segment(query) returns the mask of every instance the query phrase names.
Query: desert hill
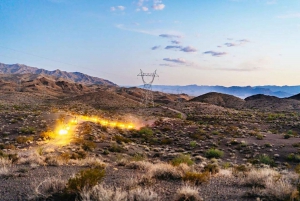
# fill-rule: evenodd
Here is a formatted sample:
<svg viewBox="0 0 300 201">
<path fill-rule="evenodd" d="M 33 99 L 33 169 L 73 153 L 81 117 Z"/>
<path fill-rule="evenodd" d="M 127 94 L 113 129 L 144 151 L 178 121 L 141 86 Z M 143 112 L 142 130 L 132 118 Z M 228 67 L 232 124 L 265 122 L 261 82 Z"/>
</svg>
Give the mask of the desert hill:
<svg viewBox="0 0 300 201">
<path fill-rule="evenodd" d="M 18 91 L 25 92 L 34 92 L 48 95 L 53 96 L 60 96 L 64 94 L 79 94 L 86 93 L 92 91 L 91 89 L 86 86 L 82 84 L 67 81 L 63 80 L 56 80 L 55 77 L 45 75 L 45 76 L 34 74 L 16 74 L 14 75 L 0 75 L 0 91 L 5 92 L 14 92 Z"/>
<path fill-rule="evenodd" d="M 227 108 L 233 108 L 237 109 L 242 108 L 245 102 L 244 100 L 237 97 L 231 95 L 214 92 L 210 92 L 210 93 L 205 94 L 194 98 L 189 101 L 194 102 L 202 102 L 211 104 L 224 107 Z"/>
<path fill-rule="evenodd" d="M 289 99 L 300 100 L 300 93 L 298 94 L 297 94 L 288 98 Z"/>
<path fill-rule="evenodd" d="M 61 78 L 66 80 L 70 82 L 77 82 L 83 84 L 88 84 L 86 85 L 94 84 L 109 85 L 114 86 L 117 85 L 110 81 L 101 78 L 95 77 L 90 76 L 79 72 L 70 72 L 62 71 L 58 69 L 53 71 L 49 71 L 44 69 L 40 69 L 35 67 L 31 67 L 26 65 L 20 64 L 6 64 L 0 63 L 0 74 L 31 74 L 44 75 L 48 75 L 53 76 L 57 78 Z"/>
<path fill-rule="evenodd" d="M 246 102 L 244 105 L 245 108 L 253 109 L 257 109 L 269 111 L 289 111 L 300 110 L 300 101 L 291 99 L 280 98 L 273 96 L 271 96 L 260 94 L 252 96 L 246 98 L 245 100 Z"/>
</svg>

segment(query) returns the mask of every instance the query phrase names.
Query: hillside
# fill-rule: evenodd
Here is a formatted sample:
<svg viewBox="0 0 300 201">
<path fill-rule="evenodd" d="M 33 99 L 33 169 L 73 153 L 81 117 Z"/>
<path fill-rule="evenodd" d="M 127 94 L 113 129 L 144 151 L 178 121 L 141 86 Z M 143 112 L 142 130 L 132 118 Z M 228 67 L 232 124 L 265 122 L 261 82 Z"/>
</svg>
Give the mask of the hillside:
<svg viewBox="0 0 300 201">
<path fill-rule="evenodd" d="M 237 97 L 231 95 L 213 92 L 212 92 L 194 98 L 189 101 L 194 102 L 200 102 L 207 103 L 215 105 L 220 106 L 227 108 L 233 108 L 238 109 L 243 107 L 245 101 L 244 100 Z"/>
<path fill-rule="evenodd" d="M 268 111 L 296 111 L 300 110 L 300 101 L 291 99 L 283 99 L 273 96 L 269 96 L 261 94 L 256 95 L 252 96 L 246 98 L 245 100 L 246 102 L 244 106 L 245 108 L 252 109 L 258 109 Z"/>
<path fill-rule="evenodd" d="M 14 74 L 12 75 L 0 75 L 0 92 L 15 92 L 19 91 L 24 92 L 34 92 L 47 95 L 54 96 L 60 96 L 64 94 L 82 94 L 93 90 L 82 84 L 80 84 L 63 80 L 56 80 L 55 77 L 44 75 L 45 76 L 33 74 Z"/>
<path fill-rule="evenodd" d="M 31 74 L 44 75 L 48 75 L 67 80 L 70 82 L 75 82 L 88 85 L 93 84 L 109 85 L 113 86 L 117 85 L 112 82 L 101 78 L 95 77 L 90 76 L 79 72 L 68 72 L 59 70 L 49 71 L 44 69 L 40 69 L 35 67 L 31 67 L 26 65 L 20 64 L 6 64 L 0 63 L 0 74 Z"/>
</svg>

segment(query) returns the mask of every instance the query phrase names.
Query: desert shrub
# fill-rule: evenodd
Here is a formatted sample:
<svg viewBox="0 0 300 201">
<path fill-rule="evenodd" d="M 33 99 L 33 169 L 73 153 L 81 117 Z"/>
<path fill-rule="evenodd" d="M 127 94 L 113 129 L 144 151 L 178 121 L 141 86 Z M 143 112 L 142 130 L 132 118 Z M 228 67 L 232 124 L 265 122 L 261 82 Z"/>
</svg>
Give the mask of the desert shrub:
<svg viewBox="0 0 300 201">
<path fill-rule="evenodd" d="M 252 169 L 247 173 L 245 179 L 240 181 L 245 185 L 253 187 L 266 187 L 266 184 L 267 178 L 274 178 L 280 176 L 278 172 L 272 169 L 268 168 L 262 168 L 260 169 Z"/>
<path fill-rule="evenodd" d="M 36 129 L 33 127 L 22 127 L 19 129 L 21 133 L 27 134 L 31 134 L 35 133 Z"/>
<path fill-rule="evenodd" d="M 40 136 L 41 138 L 46 139 L 53 139 L 57 136 L 53 131 L 49 130 L 46 131 L 41 133 Z"/>
<path fill-rule="evenodd" d="M 251 169 L 244 164 L 240 164 L 242 165 L 237 165 L 233 167 L 232 172 L 234 175 L 238 175 L 239 173 L 243 173 L 244 174 L 249 171 L 251 171 L 249 170 Z"/>
<path fill-rule="evenodd" d="M 91 141 L 85 140 L 82 145 L 82 149 L 86 151 L 92 151 L 96 148 L 96 144 L 95 143 Z"/>
<path fill-rule="evenodd" d="M 135 153 L 133 157 L 132 158 L 133 161 L 142 161 L 146 158 L 144 154 L 140 153 Z"/>
<path fill-rule="evenodd" d="M 23 136 L 19 136 L 15 138 L 16 142 L 20 144 L 23 144 L 29 141 L 33 141 L 34 137 L 33 139 L 33 136 L 27 136 L 29 137 Z"/>
<path fill-rule="evenodd" d="M 141 136 L 142 137 L 146 139 L 151 139 L 149 138 L 153 137 L 153 130 L 152 129 L 147 127 L 142 127 L 144 128 L 141 128 L 138 132 Z"/>
<path fill-rule="evenodd" d="M 293 136 L 289 134 L 284 134 L 284 139 L 288 139 Z"/>
<path fill-rule="evenodd" d="M 115 152 L 120 153 L 124 151 L 124 148 L 121 146 L 115 143 L 114 143 L 107 149 L 111 152 Z"/>
<path fill-rule="evenodd" d="M 139 187 L 139 188 L 134 189 L 130 191 L 129 192 L 128 200 L 131 201 L 157 201 L 161 200 L 158 194 L 151 189 L 143 189 Z"/>
<path fill-rule="evenodd" d="M 128 138 L 124 137 L 120 135 L 116 135 L 115 134 L 114 139 L 117 143 L 121 144 L 122 142 L 127 143 L 131 142 L 132 141 Z"/>
<path fill-rule="evenodd" d="M 155 178 L 165 180 L 177 180 L 181 178 L 182 176 L 179 170 L 178 170 L 173 166 L 169 164 L 159 163 L 161 164 L 156 164 L 150 167 L 148 174 L 151 178 Z"/>
<path fill-rule="evenodd" d="M 38 185 L 35 189 L 35 190 L 37 194 L 42 196 L 46 198 L 49 196 L 49 197 L 54 194 L 62 194 L 65 189 L 66 185 L 66 181 L 65 181 L 60 178 L 56 177 L 48 177 L 40 183 Z"/>
<path fill-rule="evenodd" d="M 211 163 L 207 164 L 204 168 L 204 171 L 209 172 L 212 174 L 217 174 L 220 170 L 220 168 L 218 164 L 216 163 Z"/>
<path fill-rule="evenodd" d="M 0 178 L 4 176 L 10 175 L 11 171 L 11 160 L 10 160 L 6 158 L 0 158 Z"/>
<path fill-rule="evenodd" d="M 194 148 L 197 146 L 197 142 L 195 141 L 191 141 L 190 144 L 191 147 Z"/>
<path fill-rule="evenodd" d="M 286 159 L 289 161 L 294 162 L 300 162 L 300 155 L 298 154 L 290 153 L 292 154 L 287 155 Z"/>
<path fill-rule="evenodd" d="M 191 186 L 187 185 L 183 186 L 177 190 L 174 200 L 177 201 L 202 201 L 202 199 L 199 194 L 199 189 L 196 187 Z"/>
<path fill-rule="evenodd" d="M 263 155 L 259 155 L 258 158 L 259 163 L 266 164 L 266 165 L 275 166 L 275 163 L 273 159 L 269 156 L 265 154 L 261 154 Z"/>
<path fill-rule="evenodd" d="M 187 164 L 188 165 L 192 165 L 194 163 L 190 156 L 191 155 L 187 155 L 181 154 L 175 157 L 175 158 L 171 160 L 171 164 L 174 166 L 177 166 L 183 163 Z"/>
<path fill-rule="evenodd" d="M 173 140 L 168 138 L 163 138 L 160 143 L 163 145 L 167 145 L 172 144 Z"/>
<path fill-rule="evenodd" d="M 83 170 L 76 174 L 75 177 L 69 179 L 67 183 L 67 190 L 72 193 L 76 193 L 83 190 L 84 188 L 89 189 L 90 189 L 96 185 L 102 180 L 105 175 L 105 170 L 103 169 L 93 168 L 95 169 L 89 169 Z"/>
<path fill-rule="evenodd" d="M 261 134 L 257 134 L 256 137 L 257 140 L 263 140 L 264 136 Z"/>
<path fill-rule="evenodd" d="M 214 148 L 210 149 L 207 151 L 206 150 L 205 156 L 208 158 L 219 158 L 223 157 L 224 153 L 224 152 L 217 149 L 212 149 Z"/>
<path fill-rule="evenodd" d="M 199 185 L 203 183 L 208 182 L 210 178 L 210 173 L 208 172 L 199 173 L 195 172 L 186 172 L 182 179 L 185 181 L 188 181 L 193 183 L 197 185 Z"/>
<path fill-rule="evenodd" d="M 125 166 L 131 169 L 147 170 L 149 170 L 152 166 L 153 164 L 149 162 L 145 161 L 133 161 L 129 163 Z"/>
<path fill-rule="evenodd" d="M 15 145 L 11 144 L 5 144 L 4 147 L 4 149 L 9 149 L 13 150 L 16 149 Z"/>
<path fill-rule="evenodd" d="M 87 155 L 87 153 L 83 150 L 78 150 L 77 152 L 73 152 L 70 157 L 72 159 L 76 159 L 74 160 L 79 159 L 85 159 Z"/>
</svg>

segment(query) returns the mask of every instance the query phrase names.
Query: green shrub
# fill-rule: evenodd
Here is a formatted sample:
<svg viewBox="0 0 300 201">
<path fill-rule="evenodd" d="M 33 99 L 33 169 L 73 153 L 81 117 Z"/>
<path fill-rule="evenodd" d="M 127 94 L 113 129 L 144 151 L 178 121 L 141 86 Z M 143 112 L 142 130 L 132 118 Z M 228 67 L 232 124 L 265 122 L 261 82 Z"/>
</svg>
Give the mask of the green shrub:
<svg viewBox="0 0 300 201">
<path fill-rule="evenodd" d="M 211 163 L 207 164 L 204 168 L 204 171 L 209 172 L 214 175 L 215 174 L 219 172 L 220 170 L 220 168 L 218 164 L 216 163 Z"/>
<path fill-rule="evenodd" d="M 264 140 L 263 139 L 264 136 L 261 134 L 257 134 L 256 137 L 256 139 L 260 140 Z"/>
<path fill-rule="evenodd" d="M 23 136 L 19 136 L 15 138 L 16 142 L 20 144 L 23 144 L 29 141 L 33 141 L 35 139 L 31 136 L 27 136 L 29 137 Z"/>
<path fill-rule="evenodd" d="M 216 149 L 212 149 L 214 148 L 210 149 L 207 151 L 206 150 L 205 156 L 208 158 L 219 158 L 223 157 L 224 153 L 223 151 Z"/>
<path fill-rule="evenodd" d="M 168 138 L 163 138 L 161 141 L 162 146 L 163 145 L 167 145 L 172 144 L 173 140 Z"/>
<path fill-rule="evenodd" d="M 124 151 L 123 147 L 122 147 L 119 145 L 115 143 L 113 143 L 109 148 L 108 150 L 111 152 L 115 152 L 120 153 Z"/>
<path fill-rule="evenodd" d="M 116 135 L 115 134 L 114 139 L 117 143 L 121 144 L 122 142 L 127 143 L 131 142 L 132 141 L 128 138 L 124 137 L 120 135 Z"/>
<path fill-rule="evenodd" d="M 191 155 L 187 155 L 181 154 L 179 155 L 173 159 L 172 158 L 171 163 L 173 166 L 177 166 L 181 164 L 182 163 L 184 163 L 188 165 L 192 165 L 194 163 L 190 156 Z"/>
<path fill-rule="evenodd" d="M 290 134 L 285 134 L 284 137 L 284 139 L 288 139 L 293 136 Z"/>
<path fill-rule="evenodd" d="M 210 173 L 208 172 L 199 173 L 193 172 L 186 172 L 182 179 L 185 181 L 188 181 L 193 183 L 197 185 L 199 185 L 203 183 L 208 182 L 210 178 Z"/>
<path fill-rule="evenodd" d="M 88 140 L 84 141 L 82 145 L 82 149 L 86 151 L 92 151 L 96 148 L 96 144 L 94 142 L 90 141 L 86 141 Z"/>
<path fill-rule="evenodd" d="M 261 154 L 263 155 L 259 155 L 258 158 L 259 162 L 263 164 L 274 166 L 275 164 L 274 160 L 269 156 L 265 154 Z"/>
<path fill-rule="evenodd" d="M 146 139 L 151 139 L 149 138 L 153 137 L 153 130 L 152 129 L 147 127 L 142 127 L 144 128 L 141 128 L 138 132 L 141 136 L 142 137 Z"/>
<path fill-rule="evenodd" d="M 191 147 L 194 148 L 197 146 L 197 142 L 195 141 L 191 141 L 190 144 Z"/>
<path fill-rule="evenodd" d="M 32 134 L 36 132 L 34 131 L 36 131 L 34 127 L 22 127 L 21 129 L 20 127 L 20 132 L 26 134 Z"/>
<path fill-rule="evenodd" d="M 96 185 L 102 180 L 105 175 L 105 170 L 103 169 L 98 169 L 94 168 L 96 169 L 89 169 L 83 170 L 76 174 L 75 177 L 69 179 L 67 183 L 67 191 L 71 192 L 72 193 L 77 193 L 83 190 L 84 188 L 89 189 L 90 189 Z"/>
<path fill-rule="evenodd" d="M 295 162 L 300 162 L 300 155 L 298 154 L 290 153 L 292 154 L 290 154 L 286 157 L 288 161 Z"/>
</svg>

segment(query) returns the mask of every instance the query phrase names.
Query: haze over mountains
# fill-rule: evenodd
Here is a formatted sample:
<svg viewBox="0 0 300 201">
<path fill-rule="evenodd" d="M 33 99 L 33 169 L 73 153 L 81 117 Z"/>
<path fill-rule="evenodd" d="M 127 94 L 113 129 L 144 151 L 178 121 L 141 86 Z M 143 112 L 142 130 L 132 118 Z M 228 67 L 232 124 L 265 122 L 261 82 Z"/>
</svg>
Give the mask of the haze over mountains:
<svg viewBox="0 0 300 201">
<path fill-rule="evenodd" d="M 6 64 L 0 63 L 0 74 L 28 74 L 45 75 L 49 75 L 55 77 L 59 79 L 63 79 L 68 81 L 75 82 L 88 85 L 94 84 L 109 85 L 117 85 L 112 82 L 101 78 L 95 77 L 90 76 L 79 72 L 70 72 L 62 71 L 58 69 L 53 71 L 49 71 L 47 70 L 29 66 L 21 64 Z"/>
<path fill-rule="evenodd" d="M 259 86 L 233 86 L 229 87 L 219 86 L 196 85 L 178 86 L 158 85 L 154 85 L 152 88 L 153 90 L 160 91 L 167 93 L 183 93 L 187 94 L 191 96 L 197 96 L 211 92 L 225 93 L 228 94 L 236 96 L 245 99 L 243 98 L 257 94 L 262 94 L 266 95 L 275 96 L 281 98 L 289 97 L 293 95 L 298 94 L 300 91 L 300 86 L 277 86 L 273 85 Z"/>
</svg>

